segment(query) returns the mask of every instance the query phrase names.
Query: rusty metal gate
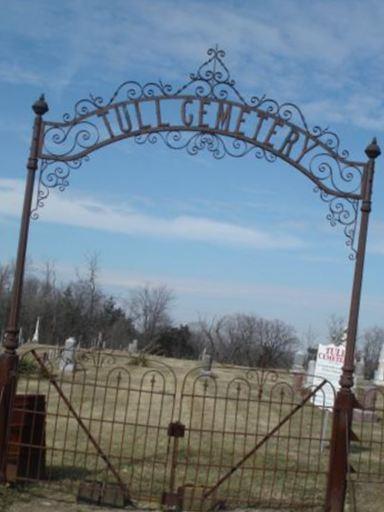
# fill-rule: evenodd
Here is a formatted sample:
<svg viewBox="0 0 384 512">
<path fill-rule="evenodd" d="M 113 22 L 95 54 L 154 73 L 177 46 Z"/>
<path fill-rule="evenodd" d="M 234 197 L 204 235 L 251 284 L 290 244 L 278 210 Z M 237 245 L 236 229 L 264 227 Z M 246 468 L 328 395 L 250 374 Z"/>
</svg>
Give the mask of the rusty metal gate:
<svg viewBox="0 0 384 512">
<path fill-rule="evenodd" d="M 313 388 L 297 387 L 293 375 L 287 372 L 218 366 L 208 373 L 189 364 L 175 360 L 175 370 L 168 366 L 159 358 L 151 358 L 119 352 L 79 351 L 74 371 L 67 371 L 63 366 L 60 348 L 35 350 L 28 351 L 21 359 L 13 418 L 7 469 L 8 476 L 19 481 L 36 481 L 70 491 L 80 499 L 95 503 L 123 506 L 133 501 L 143 504 L 152 502 L 188 510 L 205 510 L 219 506 L 265 506 L 271 508 L 299 506 L 311 510 L 323 506 L 329 452 L 328 447 L 330 429 L 325 428 L 329 420 L 326 410 L 313 404 Z M 316 402 L 320 405 L 330 384 L 323 380 L 317 385 Z"/>
<path fill-rule="evenodd" d="M 175 469 L 174 474 L 173 492 L 183 497 L 183 505 L 186 510 L 202 509 L 264 506 L 269 508 L 298 507 L 312 509 L 324 506 L 324 492 L 328 465 L 327 434 L 325 430 L 326 410 L 314 406 L 312 402 L 313 390 L 317 390 L 317 404 L 324 403 L 324 387 L 332 388 L 324 379 L 312 389 L 295 389 L 292 374 L 267 370 L 236 368 L 216 368 L 211 375 L 193 369 L 185 378 L 181 390 L 178 421 L 185 425 L 185 436 L 177 441 L 177 456 L 173 457 Z"/>
<path fill-rule="evenodd" d="M 91 502 L 124 505 L 132 499 L 146 501 L 160 498 L 165 485 L 168 461 L 168 445 L 167 428 L 174 409 L 176 386 L 175 374 L 167 365 L 158 360 L 153 360 L 148 368 L 141 359 L 124 354 L 81 350 L 77 358 L 75 371 L 67 371 L 63 367 L 60 349 L 56 349 L 27 352 L 21 359 L 17 392 L 11 428 L 10 453 L 8 459 L 8 471 L 13 473 L 17 480 L 35 480 L 55 482 L 63 486 L 67 485 Z"/>
<path fill-rule="evenodd" d="M 19 466 L 8 461 L 9 435 L 14 436 L 12 443 L 14 460 L 22 459 L 17 447 L 22 429 L 14 423 L 35 422 L 42 414 L 27 414 L 30 408 L 43 411 L 46 406 L 45 385 L 35 391 L 35 398 L 15 396 L 16 371 L 19 360 L 17 355 L 22 294 L 30 219 L 38 217 L 38 211 L 44 204 L 53 188 L 64 190 L 69 184 L 69 177 L 73 169 L 78 169 L 91 153 L 123 139 L 131 139 L 139 144 L 163 142 L 167 147 L 194 155 L 206 150 L 218 159 L 228 156 L 239 158 L 252 154 L 257 158 L 272 162 L 279 158 L 314 182 L 314 189 L 328 206 L 327 218 L 332 225 L 341 224 L 352 259 L 356 258 L 348 321 L 345 359 L 333 417 L 331 452 L 334 463 L 330 468 L 327 489 L 327 511 L 342 512 L 345 502 L 350 434 L 354 404 L 353 384 L 354 360 L 368 228 L 376 160 L 382 152 L 375 137 L 366 148 L 364 159 L 350 159 L 349 152 L 344 149 L 337 134 L 324 127 L 309 125 L 299 107 L 291 102 L 281 103 L 263 94 L 243 95 L 238 89 L 224 60 L 225 52 L 216 47 L 208 50 L 208 57 L 182 86 L 174 87 L 167 82 L 153 81 L 143 84 L 134 79 L 123 82 L 107 100 L 92 94 L 76 102 L 72 113 L 65 113 L 62 119 L 48 120 L 44 117 L 50 109 L 43 95 L 31 106 L 35 115 L 27 168 L 27 176 L 10 307 L 0 360 L 0 482 L 8 482 L 7 474 L 19 471 Z M 70 406 L 72 389 L 78 389 L 77 399 L 88 386 L 87 380 L 75 382 L 48 379 L 57 394 L 57 418 L 65 411 L 70 416 L 61 441 L 66 446 L 69 426 L 74 419 L 87 439 L 86 446 L 91 445 L 118 483 L 122 478 L 116 468 L 128 457 L 129 464 L 125 468 L 133 482 L 137 475 L 129 465 L 134 462 L 135 455 L 119 455 L 112 443 L 106 448 L 111 457 L 100 447 L 108 421 L 103 412 L 98 418 L 92 397 L 107 395 L 106 407 L 110 404 L 108 396 L 121 395 L 120 380 L 126 385 L 125 392 L 129 400 L 131 391 L 139 397 L 160 396 L 170 398 L 168 390 L 154 391 L 146 387 L 130 388 L 131 372 L 112 372 L 103 386 L 97 379 L 91 388 L 86 421 L 82 423 L 82 410 Z M 132 426 L 132 432 L 157 430 L 161 449 L 162 417 L 141 426 Z M 108 415 L 117 415 L 124 441 L 124 421 L 120 408 L 108 411 Z M 41 447 L 45 433 L 44 428 L 36 440 L 29 439 L 30 450 Z M 43 471 L 39 460 L 45 457 L 41 452 L 37 457 L 37 476 Z M 316 416 L 308 403 L 297 411 L 308 410 L 307 414 Z M 55 461 L 56 445 L 45 453 Z M 36 172 L 39 174 L 36 199 L 33 205 Z M 83 466 L 88 467 L 89 453 L 85 448 Z M 48 403 L 46 422 L 54 416 Z M 77 448 L 72 448 L 72 457 L 76 464 Z M 161 458 L 160 468 L 167 464 L 169 459 Z M 158 451 L 150 456 L 158 463 Z M 242 432 L 243 440 L 249 439 L 248 432 Z M 281 409 L 283 416 L 286 405 L 283 399 Z M 149 482 L 150 489 L 154 485 L 154 475 Z M 66 451 L 60 448 L 64 462 Z M 100 494 L 106 493 L 100 482 Z M 143 479 L 148 473 L 143 465 Z M 39 371 L 45 373 L 43 361 Z M 142 441 L 146 447 L 147 433 Z M 143 421 L 139 411 L 137 421 Z M 122 492 L 125 485 L 119 483 Z"/>
</svg>

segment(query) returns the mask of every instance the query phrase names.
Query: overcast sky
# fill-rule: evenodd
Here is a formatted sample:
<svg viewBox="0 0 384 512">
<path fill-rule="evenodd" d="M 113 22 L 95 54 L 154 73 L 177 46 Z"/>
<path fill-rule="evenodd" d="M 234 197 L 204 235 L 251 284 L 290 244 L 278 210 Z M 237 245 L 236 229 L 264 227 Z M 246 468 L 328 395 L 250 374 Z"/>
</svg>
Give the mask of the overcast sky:
<svg viewBox="0 0 384 512">
<path fill-rule="evenodd" d="M 68 280 L 83 266 L 85 253 L 99 253 L 100 281 L 105 289 L 124 297 L 132 287 L 147 283 L 168 285 L 178 297 L 173 315 L 179 323 L 227 313 L 246 312 L 284 320 L 295 326 L 300 334 L 310 325 L 323 342 L 329 315 L 347 316 L 353 269 L 341 228 L 328 226 L 327 207 L 313 191 L 313 183 L 283 162 L 270 163 L 249 157 L 216 161 L 207 150 L 195 156 L 166 148 L 162 143 L 139 145 L 129 138 L 92 154 L 90 160 L 72 174 L 68 190 L 52 192 L 37 221 L 32 222 L 28 257 L 37 270 L 47 259 L 55 263 L 59 280 Z M 27 157 L 33 116 L 30 106 L 43 91 L 51 109 L 45 118 L 59 121 L 75 102 L 91 93 L 108 99 L 122 81 L 131 79 L 143 83 L 160 80 L 181 86 L 206 58 L 206 50 L 216 44 L 226 51 L 225 61 L 238 88 L 245 96 L 266 94 L 280 102 L 292 101 L 299 104 L 310 125 L 331 126 L 354 158 L 364 160 L 364 149 L 375 135 L 382 144 L 384 125 L 384 3 L 377 1 L 217 1 L 80 1 L 1 1 L 0 42 L 1 169 L 0 174 L 0 262 L 10 261 L 15 255 Z M 361 314 L 361 328 L 383 323 L 384 197 L 384 165 L 378 159 Z"/>
</svg>

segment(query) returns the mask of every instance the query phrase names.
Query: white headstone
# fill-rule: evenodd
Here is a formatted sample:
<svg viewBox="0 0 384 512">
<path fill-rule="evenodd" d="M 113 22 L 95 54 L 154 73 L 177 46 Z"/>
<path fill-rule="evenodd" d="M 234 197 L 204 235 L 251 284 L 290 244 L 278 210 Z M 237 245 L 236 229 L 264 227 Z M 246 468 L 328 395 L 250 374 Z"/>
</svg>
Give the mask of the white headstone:
<svg viewBox="0 0 384 512">
<path fill-rule="evenodd" d="M 327 383 L 322 388 L 313 398 L 314 405 L 331 410 L 334 404 L 335 394 L 340 386 L 339 382 L 345 357 L 345 345 L 325 344 L 326 345 L 319 344 L 315 368 L 315 377 L 312 385 L 315 386 L 319 385 L 322 381 L 324 379 L 328 380 L 332 386 Z"/>
<path fill-rule="evenodd" d="M 66 372 L 72 372 L 75 370 L 76 362 L 76 356 L 77 342 L 74 337 L 69 337 L 65 342 L 64 348 L 61 354 L 59 368 Z"/>
<path fill-rule="evenodd" d="M 356 362 L 355 367 L 355 377 L 356 383 L 361 383 L 364 379 L 364 371 L 365 369 L 364 358 L 360 357 L 362 358 L 360 360 Z"/>
<path fill-rule="evenodd" d="M 37 317 L 37 319 L 34 333 L 32 339 L 32 343 L 39 343 L 39 331 L 40 317 Z"/>
<path fill-rule="evenodd" d="M 313 384 L 314 377 L 315 371 L 316 361 L 312 359 L 310 361 L 309 359 L 306 378 L 305 385 L 306 388 L 310 388 Z"/>
<path fill-rule="evenodd" d="M 384 386 L 384 345 L 383 345 L 380 352 L 379 359 L 378 367 L 374 375 L 374 382 L 375 384 L 380 386 Z"/>
<path fill-rule="evenodd" d="M 204 358 L 202 361 L 202 372 L 211 372 L 213 360 L 213 358 L 211 354 L 205 353 Z"/>
<path fill-rule="evenodd" d="M 128 345 L 128 349 L 129 353 L 134 354 L 138 352 L 138 341 L 139 340 L 135 339 Z"/>
<path fill-rule="evenodd" d="M 293 364 L 291 371 L 294 373 L 303 373 L 304 371 L 304 365 L 303 367 L 305 355 L 304 352 L 300 351 L 295 353 Z"/>
</svg>

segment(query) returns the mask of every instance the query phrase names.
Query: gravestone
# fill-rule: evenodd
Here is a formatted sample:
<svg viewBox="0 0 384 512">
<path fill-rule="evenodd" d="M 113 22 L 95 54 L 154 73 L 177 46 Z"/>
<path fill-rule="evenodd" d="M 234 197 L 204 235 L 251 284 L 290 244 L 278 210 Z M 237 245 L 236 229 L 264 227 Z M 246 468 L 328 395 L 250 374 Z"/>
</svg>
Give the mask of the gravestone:
<svg viewBox="0 0 384 512">
<path fill-rule="evenodd" d="M 357 361 L 355 365 L 355 383 L 357 386 L 361 384 L 364 380 L 364 371 L 365 369 L 364 360 L 361 356 L 360 360 Z"/>
<path fill-rule="evenodd" d="M 379 386 L 384 386 L 384 345 L 383 345 L 380 352 L 379 359 L 378 367 L 374 375 L 374 383 Z"/>
<path fill-rule="evenodd" d="M 312 359 L 308 361 L 308 366 L 307 370 L 306 375 L 305 387 L 308 388 L 312 387 L 314 378 L 316 362 L 314 359 Z"/>
<path fill-rule="evenodd" d="M 138 341 L 139 340 L 135 339 L 130 343 L 128 345 L 128 352 L 131 354 L 136 354 L 138 351 Z"/>
<path fill-rule="evenodd" d="M 39 343 L 39 331 L 40 321 L 40 317 L 37 317 L 37 319 L 34 333 L 32 339 L 32 343 Z"/>
<path fill-rule="evenodd" d="M 74 337 L 69 337 L 65 342 L 64 348 L 61 353 L 59 366 L 61 371 L 67 372 L 71 372 L 75 371 L 76 367 L 76 351 L 78 347 L 78 343 Z"/>
<path fill-rule="evenodd" d="M 213 356 L 205 351 L 204 355 L 204 359 L 202 359 L 202 363 L 201 374 L 202 377 L 212 377 L 214 376 L 212 372 Z"/>
<path fill-rule="evenodd" d="M 305 370 L 303 365 L 305 356 L 304 352 L 300 351 L 295 354 L 293 364 L 291 371 L 293 375 L 293 388 L 295 392 L 300 392 L 304 389 L 304 384 Z"/>
<path fill-rule="evenodd" d="M 203 360 L 202 358 L 202 368 L 203 370 L 208 372 L 211 371 L 212 367 L 213 359 L 212 355 L 206 352 L 205 351 L 204 358 Z"/>
</svg>

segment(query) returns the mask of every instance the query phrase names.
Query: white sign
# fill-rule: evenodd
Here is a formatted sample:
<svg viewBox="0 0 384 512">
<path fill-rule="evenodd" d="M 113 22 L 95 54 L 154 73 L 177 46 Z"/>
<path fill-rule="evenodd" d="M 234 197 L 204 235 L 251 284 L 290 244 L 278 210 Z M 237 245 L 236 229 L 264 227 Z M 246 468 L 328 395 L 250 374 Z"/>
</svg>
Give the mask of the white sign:
<svg viewBox="0 0 384 512">
<path fill-rule="evenodd" d="M 325 379 L 330 382 L 330 384 L 326 383 L 321 389 L 313 398 L 314 405 L 325 408 L 332 408 L 334 404 L 335 394 L 340 387 L 339 382 L 342 371 L 342 367 L 344 363 L 345 353 L 345 344 L 338 345 L 329 344 L 325 345 L 319 344 L 315 368 L 315 376 L 313 382 L 314 387 L 318 385 Z"/>
</svg>

